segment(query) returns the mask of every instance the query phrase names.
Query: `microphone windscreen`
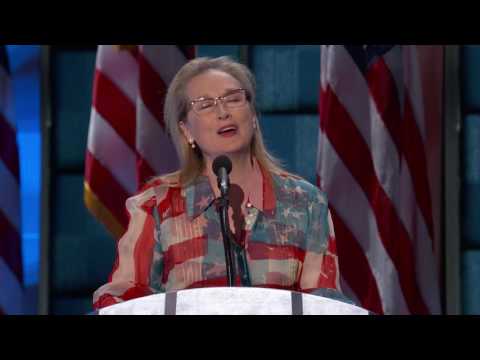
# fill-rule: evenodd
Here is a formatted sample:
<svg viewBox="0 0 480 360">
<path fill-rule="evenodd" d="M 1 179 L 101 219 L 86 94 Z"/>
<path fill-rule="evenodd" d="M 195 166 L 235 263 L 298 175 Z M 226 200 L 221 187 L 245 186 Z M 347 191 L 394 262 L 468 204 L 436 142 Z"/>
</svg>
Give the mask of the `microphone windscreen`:
<svg viewBox="0 0 480 360">
<path fill-rule="evenodd" d="M 230 159 L 225 155 L 220 155 L 214 159 L 212 166 L 212 169 L 216 176 L 219 176 L 219 169 L 223 167 L 224 168 L 226 169 L 228 175 L 231 172 L 232 168 L 232 164 Z"/>
</svg>

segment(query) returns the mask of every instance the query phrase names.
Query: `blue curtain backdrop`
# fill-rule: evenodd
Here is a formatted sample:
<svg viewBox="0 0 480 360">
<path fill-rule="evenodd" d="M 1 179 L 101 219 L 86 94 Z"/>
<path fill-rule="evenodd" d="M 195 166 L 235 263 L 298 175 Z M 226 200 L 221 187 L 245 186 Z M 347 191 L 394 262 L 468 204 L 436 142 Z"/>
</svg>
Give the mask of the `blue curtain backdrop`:
<svg viewBox="0 0 480 360">
<path fill-rule="evenodd" d="M 41 181 L 40 167 L 41 161 L 40 108 L 40 45 L 8 45 L 8 49 L 13 85 L 13 96 L 15 107 L 15 119 L 17 126 L 17 140 L 19 148 L 21 183 L 22 245 L 24 281 L 26 293 L 26 313 L 37 313 L 37 295 L 39 272 L 40 191 Z"/>
</svg>

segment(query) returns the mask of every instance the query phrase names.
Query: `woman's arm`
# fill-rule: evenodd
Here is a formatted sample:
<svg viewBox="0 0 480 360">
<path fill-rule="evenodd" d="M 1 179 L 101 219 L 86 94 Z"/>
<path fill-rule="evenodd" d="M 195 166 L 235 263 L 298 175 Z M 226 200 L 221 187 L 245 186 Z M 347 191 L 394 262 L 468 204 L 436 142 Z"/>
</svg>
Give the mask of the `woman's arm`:
<svg viewBox="0 0 480 360">
<path fill-rule="evenodd" d="M 152 260 L 154 244 L 154 231 L 155 223 L 150 209 L 155 205 L 155 194 L 153 188 L 150 188 L 136 196 L 129 198 L 126 203 L 130 218 L 128 228 L 125 234 L 119 240 L 117 246 L 117 257 L 111 274 L 109 278 L 109 282 L 97 289 L 93 296 L 93 305 L 94 309 L 99 309 L 116 303 L 151 294 L 149 283 L 150 271 Z"/>
<path fill-rule="evenodd" d="M 339 273 L 336 244 L 336 240 L 331 216 L 325 195 L 319 192 L 310 203 L 308 207 L 309 222 L 306 234 L 306 251 L 300 281 L 300 291 L 312 292 L 316 289 L 321 288 L 327 288 L 341 292 L 339 281 Z"/>
</svg>

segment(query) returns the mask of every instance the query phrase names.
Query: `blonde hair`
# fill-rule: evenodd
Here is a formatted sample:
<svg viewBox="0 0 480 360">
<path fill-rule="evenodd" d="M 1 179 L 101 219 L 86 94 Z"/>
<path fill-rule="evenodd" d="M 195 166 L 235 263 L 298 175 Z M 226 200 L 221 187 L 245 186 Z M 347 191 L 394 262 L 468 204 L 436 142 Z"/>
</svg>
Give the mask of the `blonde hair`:
<svg viewBox="0 0 480 360">
<path fill-rule="evenodd" d="M 186 138 L 182 135 L 179 123 L 187 121 L 187 114 L 189 110 L 189 100 L 186 95 L 186 86 L 191 79 L 210 70 L 216 70 L 224 72 L 235 78 L 247 92 L 248 100 L 253 113 L 258 117 L 256 109 L 256 86 L 254 77 L 250 70 L 244 65 L 234 61 L 227 56 L 215 58 L 203 57 L 194 59 L 185 64 L 178 72 L 170 84 L 166 95 L 164 107 L 164 119 L 169 133 L 176 148 L 180 161 L 180 170 L 160 177 L 167 181 L 179 181 L 183 187 L 193 182 L 201 173 L 205 165 L 202 153 L 198 147 L 192 149 Z M 251 154 L 265 170 L 277 173 L 288 173 L 282 167 L 279 161 L 268 152 L 264 144 L 258 120 L 251 144 Z"/>
</svg>

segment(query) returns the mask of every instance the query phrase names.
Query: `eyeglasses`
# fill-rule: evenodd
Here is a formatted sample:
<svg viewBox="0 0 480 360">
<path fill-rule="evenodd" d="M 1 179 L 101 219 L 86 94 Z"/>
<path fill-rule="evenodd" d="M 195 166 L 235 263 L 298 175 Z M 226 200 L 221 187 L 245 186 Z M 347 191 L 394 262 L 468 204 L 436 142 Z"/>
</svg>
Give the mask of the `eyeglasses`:
<svg viewBox="0 0 480 360">
<path fill-rule="evenodd" d="M 241 88 L 230 91 L 228 94 L 214 98 L 201 98 L 191 101 L 190 104 L 194 112 L 200 115 L 205 115 L 213 112 L 218 104 L 218 101 L 222 101 L 223 105 L 227 108 L 239 108 L 245 106 L 247 99 L 247 94 L 246 89 Z"/>
</svg>

